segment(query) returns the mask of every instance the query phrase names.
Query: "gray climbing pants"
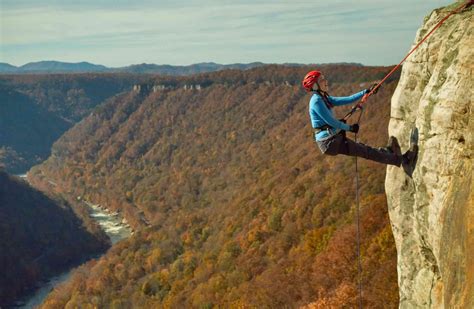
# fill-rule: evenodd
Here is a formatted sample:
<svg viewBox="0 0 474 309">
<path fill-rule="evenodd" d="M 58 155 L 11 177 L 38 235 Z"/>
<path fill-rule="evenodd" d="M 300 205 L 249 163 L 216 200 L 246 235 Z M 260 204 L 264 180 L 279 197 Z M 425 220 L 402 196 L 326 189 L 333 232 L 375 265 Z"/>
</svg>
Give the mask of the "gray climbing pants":
<svg viewBox="0 0 474 309">
<path fill-rule="evenodd" d="M 402 156 L 383 150 L 371 147 L 361 143 L 357 143 L 345 137 L 343 133 L 339 131 L 339 133 L 326 140 L 320 141 L 316 141 L 320 149 L 323 154 L 332 156 L 340 154 L 351 156 L 356 156 L 381 163 L 400 166 L 402 161 Z"/>
</svg>

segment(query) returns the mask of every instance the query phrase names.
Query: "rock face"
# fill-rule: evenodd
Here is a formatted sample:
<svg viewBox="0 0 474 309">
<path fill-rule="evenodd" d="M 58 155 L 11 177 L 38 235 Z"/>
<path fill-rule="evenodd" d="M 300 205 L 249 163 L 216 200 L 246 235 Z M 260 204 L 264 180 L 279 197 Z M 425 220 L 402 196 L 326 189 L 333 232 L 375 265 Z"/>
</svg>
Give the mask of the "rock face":
<svg viewBox="0 0 474 309">
<path fill-rule="evenodd" d="M 419 130 L 419 155 L 412 177 L 408 176 L 401 168 L 388 167 L 385 186 L 389 205 L 389 212 L 398 253 L 398 278 L 400 290 L 400 308 L 474 308 L 474 213 L 473 180 L 474 124 L 472 100 L 473 96 L 474 40 L 473 6 L 468 10 L 450 17 L 404 64 L 400 81 L 392 99 L 391 119 L 388 133 L 398 138 L 403 152 L 409 147 L 410 130 L 415 127 Z M 458 2 L 449 7 L 436 10 L 427 17 L 416 38 L 415 44 L 445 15 L 462 2 Z"/>
</svg>

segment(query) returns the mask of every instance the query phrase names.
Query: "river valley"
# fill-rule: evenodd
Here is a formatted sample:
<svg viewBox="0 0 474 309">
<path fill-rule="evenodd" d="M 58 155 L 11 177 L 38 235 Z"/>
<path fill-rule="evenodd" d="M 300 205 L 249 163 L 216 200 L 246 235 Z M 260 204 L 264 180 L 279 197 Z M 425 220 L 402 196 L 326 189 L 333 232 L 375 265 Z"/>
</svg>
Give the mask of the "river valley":
<svg viewBox="0 0 474 309">
<path fill-rule="evenodd" d="M 113 245 L 123 239 L 130 237 L 134 233 L 126 221 L 120 217 L 118 213 L 112 213 L 103 207 L 86 201 L 82 201 L 89 207 L 89 214 L 100 226 L 109 237 Z M 40 284 L 37 290 L 33 292 L 30 296 L 23 300 L 18 301 L 16 307 L 26 309 L 34 308 L 42 303 L 50 292 L 58 285 L 68 280 L 76 268 L 75 267 Z M 17 175 L 25 180 L 26 175 Z M 100 258 L 100 256 L 96 256 L 95 258 Z"/>
</svg>

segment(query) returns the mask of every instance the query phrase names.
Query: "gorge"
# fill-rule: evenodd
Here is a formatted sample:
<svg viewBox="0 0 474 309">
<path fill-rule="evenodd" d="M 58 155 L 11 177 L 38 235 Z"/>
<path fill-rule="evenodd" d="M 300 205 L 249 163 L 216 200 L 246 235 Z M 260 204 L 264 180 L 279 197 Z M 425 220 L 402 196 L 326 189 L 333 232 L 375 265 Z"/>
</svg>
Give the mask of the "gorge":
<svg viewBox="0 0 474 309">
<path fill-rule="evenodd" d="M 136 308 L 171 307 L 270 307 L 337 308 L 358 306 L 356 233 L 353 158 L 322 156 L 314 143 L 307 113 L 309 96 L 301 90 L 301 79 L 313 66 L 260 65 L 248 70 L 227 70 L 184 76 L 89 74 L 50 76 L 0 76 L 0 92 L 6 98 L 20 98 L 25 111 L 51 123 L 50 130 L 59 133 L 42 146 L 41 161 L 28 172 L 28 180 L 38 192 L 32 200 L 57 199 L 72 229 L 78 229 L 98 247 L 107 243 L 97 224 L 91 223 L 88 210 L 91 205 L 97 219 L 122 216 L 133 231 L 101 256 L 77 268 L 68 280 L 51 291 L 40 308 L 91 307 Z M 360 142 L 384 147 L 389 135 L 395 136 L 405 152 L 409 147 L 409 132 L 417 128 L 419 151 L 415 167 L 409 172 L 360 159 L 363 306 L 369 308 L 474 308 L 474 259 L 470 253 L 474 247 L 473 175 L 473 37 L 472 6 L 451 18 L 404 63 L 402 71 L 393 75 L 367 105 L 361 121 Z M 366 89 L 394 67 L 369 67 L 351 64 L 328 64 L 319 66 L 331 84 L 330 93 L 338 97 Z M 0 160 L 16 168 L 28 154 L 18 138 L 1 137 L 10 144 L 0 151 Z M 0 227 L 20 230 L 29 226 L 15 210 L 24 208 L 11 204 L 8 211 L 0 207 Z M 415 39 L 415 44 L 442 18 L 459 3 L 435 10 L 426 18 Z M 9 232 L 7 247 L 20 250 L 17 255 L 0 248 L 4 259 L 13 262 L 18 255 L 28 261 L 29 255 L 22 252 L 21 232 Z M 46 234 L 40 243 L 48 247 L 58 235 L 72 237 L 45 224 Z M 4 121 L 4 132 L 14 132 L 11 128 L 26 128 Z M 33 261 L 46 249 L 34 247 Z M 120 223 L 102 223 L 117 232 Z M 14 116 L 17 111 L 8 99 L 8 109 Z M 2 172 L 6 184 L 17 182 Z M 32 136 L 29 126 L 20 136 Z M 27 273 L 36 275 L 36 270 L 27 268 Z M 342 116 L 347 109 L 341 108 L 337 115 Z M 63 249 L 74 250 L 64 243 Z M 0 198 L 12 198 L 5 193 Z"/>
</svg>

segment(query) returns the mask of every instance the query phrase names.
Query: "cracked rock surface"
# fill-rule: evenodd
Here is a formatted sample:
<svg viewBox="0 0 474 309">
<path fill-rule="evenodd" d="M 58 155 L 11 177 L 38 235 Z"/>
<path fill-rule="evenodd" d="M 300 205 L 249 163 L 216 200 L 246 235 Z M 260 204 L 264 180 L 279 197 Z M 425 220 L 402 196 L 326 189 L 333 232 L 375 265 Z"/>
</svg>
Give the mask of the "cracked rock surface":
<svg viewBox="0 0 474 309">
<path fill-rule="evenodd" d="M 389 133 L 397 138 L 404 152 L 408 149 L 411 129 L 415 127 L 419 130 L 419 155 L 411 178 L 400 168 L 388 166 L 385 185 L 389 207 L 389 213 L 397 248 L 398 260 L 398 278 L 400 290 L 400 308 L 474 308 L 474 190 L 473 175 L 474 133 L 473 104 L 474 35 L 473 6 L 468 10 L 450 17 L 403 65 L 400 81 L 392 99 Z M 414 45 L 440 20 L 451 10 L 463 2 L 457 2 L 451 6 L 433 11 L 425 20 L 415 39 Z"/>
</svg>

